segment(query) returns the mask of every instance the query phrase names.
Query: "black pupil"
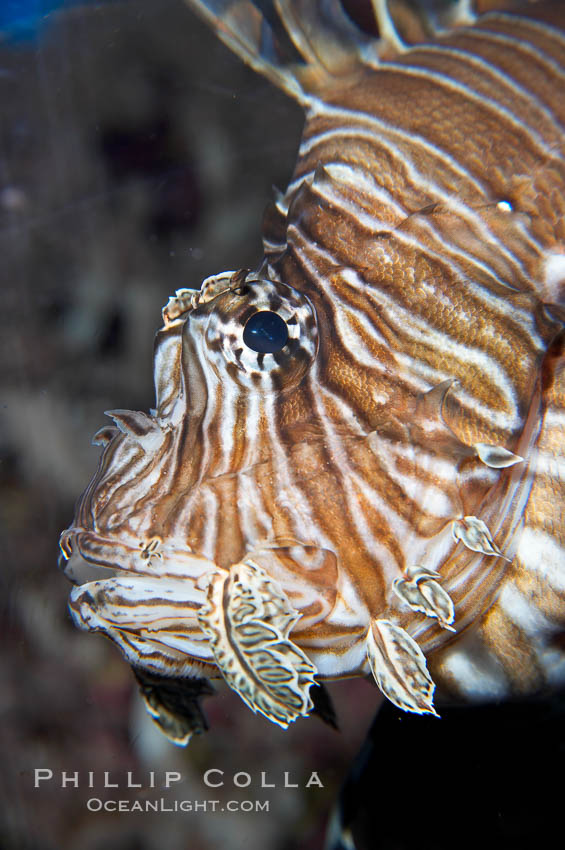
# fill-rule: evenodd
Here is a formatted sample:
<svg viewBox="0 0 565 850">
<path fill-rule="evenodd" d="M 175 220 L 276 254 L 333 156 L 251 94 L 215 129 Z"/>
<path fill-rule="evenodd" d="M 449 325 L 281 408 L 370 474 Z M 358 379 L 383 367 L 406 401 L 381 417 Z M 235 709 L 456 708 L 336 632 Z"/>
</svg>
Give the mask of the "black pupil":
<svg viewBox="0 0 565 850">
<path fill-rule="evenodd" d="M 249 318 L 243 332 L 243 340 L 246 346 L 259 353 L 275 353 L 281 350 L 286 344 L 288 340 L 288 331 L 286 323 L 277 313 L 270 311 L 259 311 Z"/>
</svg>

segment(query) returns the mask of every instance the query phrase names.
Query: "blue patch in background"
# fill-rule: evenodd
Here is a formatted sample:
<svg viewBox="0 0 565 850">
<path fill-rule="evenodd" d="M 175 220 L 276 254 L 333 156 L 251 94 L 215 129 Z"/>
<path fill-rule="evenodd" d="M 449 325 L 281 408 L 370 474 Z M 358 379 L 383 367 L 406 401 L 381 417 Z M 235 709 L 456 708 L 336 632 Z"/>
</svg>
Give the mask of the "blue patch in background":
<svg viewBox="0 0 565 850">
<path fill-rule="evenodd" d="M 27 41 L 35 39 L 48 20 L 51 13 L 71 8 L 77 6 L 95 6 L 100 5 L 108 0 L 0 0 L 0 40 L 7 41 Z"/>
</svg>

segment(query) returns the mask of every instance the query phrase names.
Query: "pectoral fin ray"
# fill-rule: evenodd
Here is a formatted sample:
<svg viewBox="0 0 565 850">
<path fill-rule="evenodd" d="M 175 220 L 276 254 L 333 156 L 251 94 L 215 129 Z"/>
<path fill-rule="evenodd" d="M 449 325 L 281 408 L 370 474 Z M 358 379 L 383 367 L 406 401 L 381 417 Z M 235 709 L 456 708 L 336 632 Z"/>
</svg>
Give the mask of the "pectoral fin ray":
<svg viewBox="0 0 565 850">
<path fill-rule="evenodd" d="M 200 703 L 201 698 L 215 693 L 215 689 L 207 679 L 194 677 L 174 677 L 155 674 L 134 666 L 133 671 L 138 683 L 142 699 L 151 718 L 163 733 L 177 746 L 185 746 L 194 734 L 201 734 L 208 729 L 208 724 Z"/>
</svg>

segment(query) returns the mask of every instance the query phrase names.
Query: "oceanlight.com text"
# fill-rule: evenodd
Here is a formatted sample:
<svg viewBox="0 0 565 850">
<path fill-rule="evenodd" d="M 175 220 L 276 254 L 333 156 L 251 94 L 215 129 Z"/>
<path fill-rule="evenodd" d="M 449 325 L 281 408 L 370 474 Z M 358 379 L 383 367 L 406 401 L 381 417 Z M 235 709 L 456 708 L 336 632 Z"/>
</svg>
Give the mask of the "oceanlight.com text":
<svg viewBox="0 0 565 850">
<path fill-rule="evenodd" d="M 224 802 L 217 800 L 171 800 L 163 798 L 151 800 L 103 800 L 99 798 L 90 798 L 85 805 L 90 812 L 153 812 L 165 813 L 180 812 L 190 813 L 243 812 L 269 812 L 270 800 L 229 800 Z"/>
</svg>

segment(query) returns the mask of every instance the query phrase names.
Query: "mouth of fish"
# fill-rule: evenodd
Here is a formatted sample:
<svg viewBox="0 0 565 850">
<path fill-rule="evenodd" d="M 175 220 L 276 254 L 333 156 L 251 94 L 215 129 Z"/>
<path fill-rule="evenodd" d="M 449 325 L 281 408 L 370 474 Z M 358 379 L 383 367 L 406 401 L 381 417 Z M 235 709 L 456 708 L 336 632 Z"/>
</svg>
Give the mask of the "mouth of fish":
<svg viewBox="0 0 565 850">
<path fill-rule="evenodd" d="M 203 634 L 198 622 L 198 613 L 206 603 L 208 582 L 218 566 L 209 560 L 185 550 L 164 552 L 156 538 L 149 544 L 129 545 L 121 540 L 102 537 L 92 531 L 71 527 L 61 535 L 59 564 L 68 579 L 75 585 L 69 598 L 69 609 L 75 625 L 84 630 L 102 632 L 116 642 L 134 669 L 139 668 L 162 674 L 169 663 L 177 675 L 196 677 L 219 676 L 207 637 Z M 157 658 L 145 657 L 140 649 L 145 643 Z"/>
<path fill-rule="evenodd" d="M 75 585 L 68 604 L 75 624 L 84 630 L 103 633 L 117 644 L 144 687 L 151 689 L 148 677 L 158 675 L 161 688 L 164 675 L 182 681 L 222 676 L 249 706 L 283 727 L 314 709 L 310 689 L 329 677 L 289 634 L 303 615 L 293 607 L 281 585 L 250 557 L 226 570 L 197 554 L 166 552 L 157 539 L 138 549 L 74 526 L 63 533 L 60 543 L 62 569 Z M 435 713 L 432 702 L 434 686 L 426 668 L 424 656 L 404 631 L 385 619 L 368 630 L 358 626 L 353 636 L 354 654 L 359 656 L 358 672 L 370 673 L 374 662 L 364 659 L 367 641 L 377 660 L 383 657 L 377 643 L 401 641 L 400 653 L 412 671 L 416 663 L 418 684 L 407 697 L 417 712 Z M 163 725 L 163 705 L 154 706 L 145 696 L 151 714 Z"/>
<path fill-rule="evenodd" d="M 188 548 L 164 547 L 160 538 L 156 537 L 147 542 L 125 539 L 122 533 L 119 538 L 102 536 L 96 532 L 72 526 L 61 535 L 60 544 L 61 553 L 59 562 L 66 576 L 74 583 L 84 583 L 80 570 L 93 570 L 94 574 L 107 577 L 111 571 L 122 573 L 157 576 L 166 576 L 196 581 L 206 574 L 217 569 L 217 565 L 203 556 L 194 553 Z"/>
</svg>

